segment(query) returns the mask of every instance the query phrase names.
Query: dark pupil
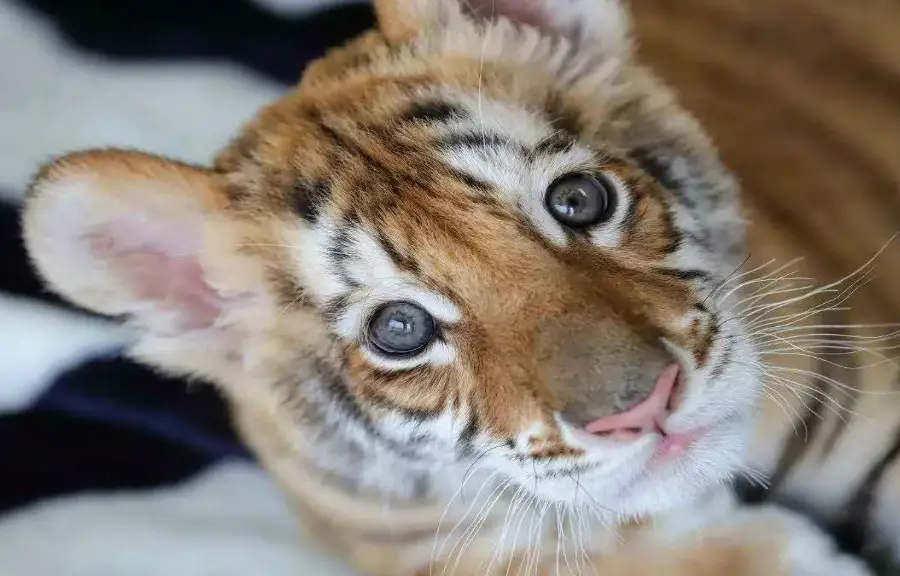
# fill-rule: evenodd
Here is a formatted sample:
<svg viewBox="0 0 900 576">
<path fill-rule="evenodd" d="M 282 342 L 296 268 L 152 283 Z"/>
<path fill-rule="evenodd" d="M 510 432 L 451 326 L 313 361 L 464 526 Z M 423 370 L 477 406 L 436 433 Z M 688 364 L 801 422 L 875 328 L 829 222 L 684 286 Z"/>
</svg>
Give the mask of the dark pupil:
<svg viewBox="0 0 900 576">
<path fill-rule="evenodd" d="M 432 317 L 423 309 L 413 304 L 404 302 L 397 302 L 384 305 L 375 313 L 370 324 L 369 335 L 371 342 L 383 352 L 390 354 L 407 354 L 421 350 L 434 338 L 435 326 Z"/>
<path fill-rule="evenodd" d="M 558 194 L 556 207 L 559 213 L 564 214 L 568 216 L 572 216 L 584 211 L 588 203 L 586 197 L 586 193 L 583 188 L 568 187 L 562 193 Z"/>
<path fill-rule="evenodd" d="M 606 184 L 590 176 L 582 175 L 572 175 L 557 181 L 548 189 L 547 204 L 552 215 L 563 224 L 574 227 L 582 227 L 595 224 L 608 217 L 610 206 L 610 194 Z"/>
</svg>

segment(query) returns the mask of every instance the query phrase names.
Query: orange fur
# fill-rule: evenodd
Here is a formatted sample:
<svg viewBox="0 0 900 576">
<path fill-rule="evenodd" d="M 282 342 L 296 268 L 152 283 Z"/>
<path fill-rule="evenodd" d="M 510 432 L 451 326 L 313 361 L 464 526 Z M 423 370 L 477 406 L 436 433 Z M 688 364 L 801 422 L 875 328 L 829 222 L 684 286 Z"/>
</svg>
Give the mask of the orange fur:
<svg viewBox="0 0 900 576">
<path fill-rule="evenodd" d="M 140 341 L 135 355 L 168 371 L 211 379 L 225 392 L 244 438 L 283 488 L 315 537 L 368 574 L 404 576 L 420 572 L 431 560 L 431 537 L 450 538 L 440 527 L 444 507 L 427 499 L 400 501 L 386 519 L 378 494 L 344 486 L 318 466 L 309 448 L 320 441 L 316 407 L 300 388 L 337 374 L 346 383 L 350 408 L 369 420 L 391 411 L 416 419 L 436 414 L 449 407 L 469 409 L 474 427 L 498 443 L 511 443 L 531 424 L 522 458 L 546 462 L 579 456 L 583 451 L 568 444 L 554 415 L 566 412 L 581 424 L 626 406 L 623 374 L 637 366 L 646 375 L 639 391 L 646 396 L 671 357 L 661 340 L 680 346 L 705 368 L 720 328 L 713 313 L 685 323 L 684 316 L 704 306 L 687 275 L 660 265 L 681 239 L 669 190 L 628 155 L 625 143 L 640 144 L 649 128 L 633 125 L 638 110 L 660 120 L 658 128 L 690 153 L 715 156 L 704 135 L 653 76 L 629 61 L 615 77 L 603 67 L 567 77 L 566 43 L 548 43 L 533 30 L 502 23 L 492 29 L 501 41 L 474 49 L 484 31 L 456 9 L 439 13 L 438 21 L 460 22 L 449 31 L 430 30 L 439 1 L 376 1 L 381 27 L 310 66 L 298 88 L 260 112 L 206 170 L 132 152 L 93 151 L 60 158 L 41 171 L 34 183 L 25 218 L 27 240 L 38 267 L 52 285 L 77 303 L 101 313 L 135 316 L 149 335 Z M 498 199 L 489 186 L 451 166 L 437 149 L 442 135 L 432 122 L 403 120 L 414 108 L 445 94 L 466 95 L 517 111 L 516 123 L 539 117 L 559 126 L 563 144 L 596 147 L 590 166 L 625 184 L 633 196 L 633 219 L 641 224 L 626 231 L 615 251 L 574 238 L 563 248 L 540 235 L 515 207 Z M 327 318 L 328 301 L 319 301 L 289 239 L 308 232 L 314 216 L 350 222 L 387 246 L 399 274 L 452 301 L 463 319 L 443 329 L 442 337 L 457 351 L 456 361 L 399 372 L 374 366 L 360 340 L 336 339 Z M 661 545 L 648 524 L 634 527 L 635 546 L 600 542 L 590 555 L 606 576 L 666 573 L 777 575 L 783 545 L 752 527 L 714 539 Z M 214 301 L 220 317 L 184 332 L 166 322 L 170 299 L 148 305 L 144 294 L 129 281 L 127 259 L 147 245 L 118 247 L 108 228 L 135 214 L 191 233 L 182 238 L 150 238 L 149 252 L 172 251 L 172 259 L 189 258 L 204 272 L 204 284 L 192 287 Z M 462 573 L 474 574 L 493 556 L 494 532 L 478 540 L 460 559 Z M 516 550 L 500 565 L 531 574 L 531 557 Z M 552 546 L 534 550 L 540 573 L 553 574 Z M 60 226 L 57 211 L 69 201 L 78 225 Z M 88 288 L 72 262 L 91 261 Z M 115 248 L 106 252 L 94 250 L 89 238 L 99 236 Z"/>
</svg>

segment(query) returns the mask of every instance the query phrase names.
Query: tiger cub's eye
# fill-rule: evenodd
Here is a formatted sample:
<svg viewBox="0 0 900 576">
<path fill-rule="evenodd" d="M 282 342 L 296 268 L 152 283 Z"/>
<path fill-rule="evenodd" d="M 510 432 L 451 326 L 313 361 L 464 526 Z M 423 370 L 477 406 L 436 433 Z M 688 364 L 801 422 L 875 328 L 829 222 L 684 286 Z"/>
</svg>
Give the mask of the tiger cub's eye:
<svg viewBox="0 0 900 576">
<path fill-rule="evenodd" d="M 572 228 L 583 228 L 594 225 L 607 220 L 613 215 L 615 208 L 615 187 L 607 178 L 583 174 L 569 174 L 558 179 L 551 184 L 546 193 L 545 202 L 547 209 L 556 220 L 565 225 Z"/>
<path fill-rule="evenodd" d="M 422 308 L 412 303 L 399 301 L 385 304 L 378 308 L 370 319 L 368 327 L 368 340 L 378 351 L 390 356 L 408 356 L 422 351 L 436 336 L 436 326 L 434 320 L 430 314 Z"/>
</svg>

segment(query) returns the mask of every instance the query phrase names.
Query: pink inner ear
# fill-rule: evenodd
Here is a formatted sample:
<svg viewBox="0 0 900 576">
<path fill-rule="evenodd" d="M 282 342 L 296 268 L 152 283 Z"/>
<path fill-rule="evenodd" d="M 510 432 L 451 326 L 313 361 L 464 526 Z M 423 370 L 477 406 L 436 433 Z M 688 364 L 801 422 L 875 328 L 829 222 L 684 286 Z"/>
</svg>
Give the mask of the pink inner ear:
<svg viewBox="0 0 900 576">
<path fill-rule="evenodd" d="M 161 312 L 175 313 L 176 325 L 172 327 L 179 330 L 191 330 L 211 327 L 221 312 L 221 299 L 205 280 L 202 268 L 196 256 L 196 250 L 180 252 L 161 242 L 153 242 L 145 238 L 141 239 L 138 233 L 132 229 L 127 233 L 118 226 L 109 226 L 86 236 L 93 256 L 105 263 L 110 273 L 129 291 L 137 306 L 154 305 Z"/>
<path fill-rule="evenodd" d="M 550 27 L 547 6 L 549 0 L 469 0 L 462 3 L 470 12 L 480 18 L 488 19 L 502 16 L 512 21 L 545 30 Z"/>
</svg>

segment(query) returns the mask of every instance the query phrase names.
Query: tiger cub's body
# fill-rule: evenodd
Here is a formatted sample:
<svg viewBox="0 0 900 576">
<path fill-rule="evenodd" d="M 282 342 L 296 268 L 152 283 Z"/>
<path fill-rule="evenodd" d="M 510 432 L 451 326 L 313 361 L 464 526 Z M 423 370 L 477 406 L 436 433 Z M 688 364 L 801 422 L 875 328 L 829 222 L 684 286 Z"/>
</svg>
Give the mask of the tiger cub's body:
<svg viewBox="0 0 900 576">
<path fill-rule="evenodd" d="M 749 223 L 748 270 L 773 259 L 782 264 L 803 256 L 794 275 L 814 277 L 821 285 L 843 277 L 864 264 L 900 230 L 900 115 L 896 104 L 900 99 L 900 39 L 894 32 L 900 25 L 900 4 L 875 0 L 861 0 L 852 4 L 811 0 L 646 0 L 633 3 L 635 29 L 643 59 L 675 87 L 682 102 L 699 117 L 727 163 L 741 178 L 742 198 Z M 900 541 L 897 523 L 900 492 L 900 461 L 897 457 L 900 405 L 895 365 L 897 337 L 861 340 L 860 335 L 880 337 L 895 333 L 900 319 L 900 292 L 896 289 L 900 256 L 894 239 L 870 265 L 871 275 L 859 274 L 840 288 L 861 280 L 843 306 L 853 308 L 807 318 L 808 325 L 882 324 L 866 331 L 837 327 L 810 331 L 835 335 L 805 342 L 824 346 L 827 337 L 866 351 L 832 348 L 826 362 L 795 354 L 767 358 L 770 364 L 789 366 L 793 372 L 780 371 L 777 376 L 796 381 L 793 394 L 786 383 L 768 382 L 782 397 L 767 398 L 753 447 L 752 465 L 773 477 L 771 494 L 814 515 L 846 537 L 850 547 L 885 548 L 897 559 Z M 799 303 L 792 310 L 797 312 L 827 301 L 835 292 Z M 797 372 L 798 368 L 824 374 L 824 378 Z M 771 302 L 802 293 L 772 295 Z"/>
<path fill-rule="evenodd" d="M 262 111 L 207 169 L 135 152 L 110 150 L 75 153 L 45 166 L 33 184 L 25 216 L 26 239 L 39 269 L 56 289 L 79 304 L 106 314 L 128 316 L 136 329 L 135 356 L 153 366 L 214 381 L 228 398 L 245 439 L 282 486 L 312 534 L 367 574 L 653 574 L 661 570 L 691 574 L 866 574 L 861 564 L 837 554 L 814 525 L 772 507 L 741 508 L 721 486 L 745 468 L 744 455 L 764 387 L 767 326 L 758 325 L 744 271 L 745 238 L 736 185 L 696 123 L 632 54 L 626 15 L 615 0 L 530 1 L 386 0 L 378 3 L 381 27 L 309 67 L 297 89 Z"/>
</svg>

